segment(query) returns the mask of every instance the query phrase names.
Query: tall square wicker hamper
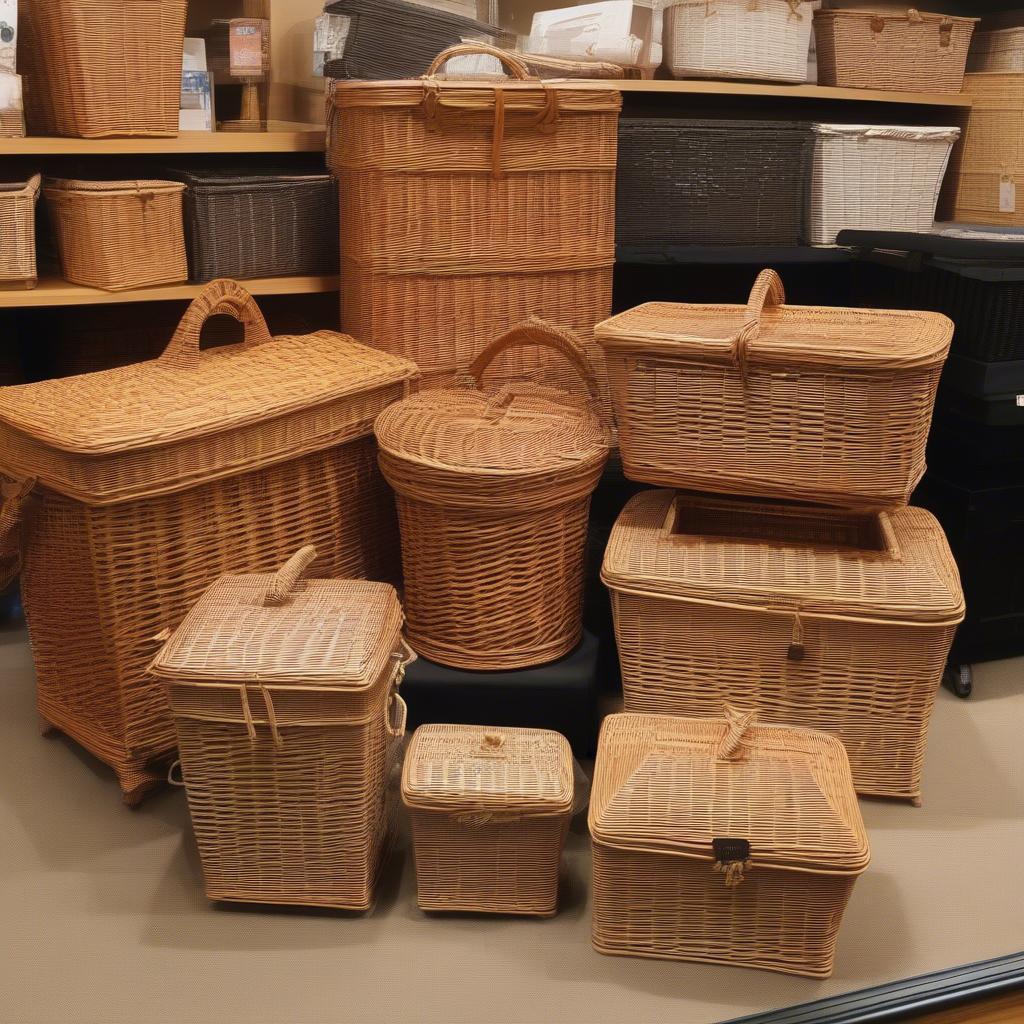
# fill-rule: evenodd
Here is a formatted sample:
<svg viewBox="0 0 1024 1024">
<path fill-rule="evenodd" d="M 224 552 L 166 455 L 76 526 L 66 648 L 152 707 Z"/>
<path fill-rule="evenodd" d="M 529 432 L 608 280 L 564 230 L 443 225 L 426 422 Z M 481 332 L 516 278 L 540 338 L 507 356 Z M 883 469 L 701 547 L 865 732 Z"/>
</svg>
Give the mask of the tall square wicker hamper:
<svg viewBox="0 0 1024 1024">
<path fill-rule="evenodd" d="M 115 769 L 129 802 L 166 774 L 158 764 L 175 748 L 174 728 L 160 687 L 145 671 L 157 650 L 153 638 L 161 630 L 178 623 L 207 586 L 222 573 L 271 571 L 305 542 L 318 545 L 322 571 L 332 577 L 394 578 L 398 544 L 390 495 L 378 471 L 371 423 L 383 408 L 408 394 L 416 378 L 415 366 L 331 332 L 272 338 L 252 297 L 232 281 L 211 283 L 189 309 L 163 355 L 156 360 L 87 375 L 0 389 L 0 471 L 19 480 L 37 479 L 22 577 L 23 596 L 36 665 L 40 715 Z M 245 324 L 244 343 L 201 351 L 199 334 L 208 316 L 226 313 Z"/>
<path fill-rule="evenodd" d="M 574 807 L 574 766 L 568 740 L 555 732 L 518 728 L 492 729 L 471 725 L 424 725 L 417 730 L 409 745 L 402 778 L 402 800 L 410 812 L 415 855 L 419 906 L 426 911 L 463 911 L 552 917 L 557 911 L 560 857 Z"/>
<path fill-rule="evenodd" d="M 396 82 L 330 83 L 328 161 L 340 184 L 342 328 L 368 344 L 412 359 L 421 369 L 425 386 L 449 383 L 464 372 L 485 343 L 533 314 L 580 334 L 596 364 L 603 394 L 606 390 L 601 352 L 593 346 L 593 327 L 610 313 L 615 234 L 615 174 L 620 93 L 602 83 L 541 83 L 515 55 L 485 47 L 459 46 L 442 53 L 423 79 Z M 453 80 L 440 74 L 449 57 L 480 52 L 501 56 L 512 80 Z M 492 371 L 496 379 L 544 367 L 545 382 L 579 390 L 579 381 L 541 351 L 521 350 Z"/>
<path fill-rule="evenodd" d="M 729 964 L 822 978 L 832 974 L 838 930 L 855 883 L 870 861 L 869 846 L 843 746 L 834 737 L 804 729 L 752 725 L 755 716 L 727 708 L 727 719 L 698 720 L 638 714 L 613 715 L 606 719 L 600 737 L 589 815 L 593 847 L 593 942 L 602 953 Z"/>
<path fill-rule="evenodd" d="M 402 614 L 396 591 L 385 583 L 302 578 L 318 556 L 315 546 L 302 548 L 274 574 L 223 576 L 208 589 L 158 655 L 151 670 L 165 684 L 176 729 L 183 777 L 210 899 L 364 910 L 370 908 L 390 822 L 385 796 L 389 766 L 404 731 L 405 708 L 398 690 L 409 654 L 401 638 Z"/>
<path fill-rule="evenodd" d="M 847 749 L 859 793 L 919 801 L 928 724 L 955 631 L 965 612 L 957 568 L 940 526 L 929 512 L 911 507 L 880 514 L 839 511 L 796 505 L 763 505 L 725 498 L 678 494 L 664 490 L 642 492 L 628 503 L 612 533 L 601 575 L 611 593 L 627 710 L 712 718 L 726 700 L 758 712 L 763 720 L 825 730 L 840 737 Z"/>
</svg>

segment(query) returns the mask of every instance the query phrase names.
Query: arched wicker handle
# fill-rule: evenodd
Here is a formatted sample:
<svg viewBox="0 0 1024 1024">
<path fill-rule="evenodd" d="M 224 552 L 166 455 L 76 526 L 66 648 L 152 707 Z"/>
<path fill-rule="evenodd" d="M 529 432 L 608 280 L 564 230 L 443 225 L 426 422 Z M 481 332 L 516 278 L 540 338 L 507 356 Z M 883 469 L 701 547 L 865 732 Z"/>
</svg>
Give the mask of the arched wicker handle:
<svg viewBox="0 0 1024 1024">
<path fill-rule="evenodd" d="M 286 603 L 291 596 L 295 586 L 315 560 L 318 553 L 316 547 L 311 544 L 302 548 L 297 552 L 274 574 L 264 598 L 263 604 L 267 607 L 280 606 Z"/>
<path fill-rule="evenodd" d="M 746 308 L 746 319 L 744 325 L 732 340 L 732 350 L 733 360 L 740 369 L 745 371 L 749 352 L 749 345 L 761 335 L 761 322 L 765 308 L 784 305 L 786 300 L 785 289 L 781 278 L 777 272 L 771 269 L 765 269 L 759 274 L 751 291 Z"/>
<path fill-rule="evenodd" d="M 509 72 L 513 78 L 524 81 L 533 78 L 527 65 L 512 53 L 487 44 L 479 43 L 460 43 L 449 47 L 440 53 L 431 64 L 424 76 L 426 78 L 434 77 L 449 60 L 461 56 L 490 56 L 496 58 Z"/>
<path fill-rule="evenodd" d="M 727 724 L 727 729 L 717 748 L 716 755 L 718 759 L 732 761 L 739 760 L 742 756 L 741 748 L 746 731 L 757 721 L 757 711 L 742 712 L 730 705 L 725 705 L 725 716 Z"/>
<path fill-rule="evenodd" d="M 561 354 L 577 371 L 595 402 L 599 401 L 599 392 L 596 378 L 582 344 L 576 335 L 537 317 L 531 317 L 485 347 L 477 356 L 467 370 L 479 388 L 484 374 L 494 359 L 504 351 L 517 346 L 533 345 L 548 348 Z"/>
<path fill-rule="evenodd" d="M 166 361 L 185 366 L 194 366 L 200 358 L 200 343 L 203 327 L 210 317 L 222 314 L 230 316 L 242 324 L 244 329 L 243 345 L 257 345 L 270 341 L 271 337 L 264 317 L 253 297 L 235 281 L 223 279 L 209 283 L 190 305 L 169 344 L 160 358 Z"/>
</svg>

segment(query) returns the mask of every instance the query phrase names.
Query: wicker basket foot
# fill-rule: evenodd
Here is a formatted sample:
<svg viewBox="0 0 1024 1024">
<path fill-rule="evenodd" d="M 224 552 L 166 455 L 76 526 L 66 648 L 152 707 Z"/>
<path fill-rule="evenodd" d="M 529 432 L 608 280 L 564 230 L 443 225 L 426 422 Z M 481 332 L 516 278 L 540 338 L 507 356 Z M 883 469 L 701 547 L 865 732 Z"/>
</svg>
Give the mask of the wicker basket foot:
<svg viewBox="0 0 1024 1024">
<path fill-rule="evenodd" d="M 923 806 L 923 800 L 921 796 L 916 796 L 911 798 L 910 802 L 913 807 L 919 808 Z"/>
<path fill-rule="evenodd" d="M 141 780 L 138 772 L 132 772 L 123 774 L 119 772 L 118 776 L 122 791 L 122 801 L 128 807 L 134 809 L 141 805 L 147 795 L 167 784 L 163 774 L 150 776 Z"/>
<path fill-rule="evenodd" d="M 45 737 L 57 735 L 59 731 L 55 725 L 40 715 L 38 721 L 40 735 Z"/>
</svg>

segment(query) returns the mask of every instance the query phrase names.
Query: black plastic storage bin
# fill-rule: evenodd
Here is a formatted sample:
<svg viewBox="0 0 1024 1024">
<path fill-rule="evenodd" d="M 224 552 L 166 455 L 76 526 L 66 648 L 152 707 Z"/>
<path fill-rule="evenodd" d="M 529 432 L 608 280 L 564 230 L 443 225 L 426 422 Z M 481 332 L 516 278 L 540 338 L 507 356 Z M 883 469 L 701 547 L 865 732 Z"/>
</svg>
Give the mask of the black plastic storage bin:
<svg viewBox="0 0 1024 1024">
<path fill-rule="evenodd" d="M 617 242 L 618 246 L 731 245 L 800 245 L 804 240 L 807 196 L 813 156 L 813 133 L 808 123 L 768 121 L 685 120 L 665 118 L 622 118 L 620 122 L 617 191 Z"/>
<path fill-rule="evenodd" d="M 327 172 L 298 169 L 247 169 L 237 168 L 169 169 L 166 176 L 186 183 L 184 213 L 190 277 L 193 282 L 204 282 L 223 277 L 241 279 L 337 273 L 339 237 L 337 184 Z"/>
</svg>

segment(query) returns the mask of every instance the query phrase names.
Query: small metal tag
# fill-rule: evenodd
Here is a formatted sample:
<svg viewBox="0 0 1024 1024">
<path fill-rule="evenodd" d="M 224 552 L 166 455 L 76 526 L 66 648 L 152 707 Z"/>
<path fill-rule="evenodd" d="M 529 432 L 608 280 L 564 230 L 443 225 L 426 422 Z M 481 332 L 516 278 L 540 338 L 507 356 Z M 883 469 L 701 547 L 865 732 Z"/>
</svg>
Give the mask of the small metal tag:
<svg viewBox="0 0 1024 1024">
<path fill-rule="evenodd" d="M 735 838 L 723 838 L 713 838 L 713 852 L 717 863 L 725 864 L 737 862 L 744 863 L 750 859 L 750 844 L 748 840 Z"/>
</svg>

